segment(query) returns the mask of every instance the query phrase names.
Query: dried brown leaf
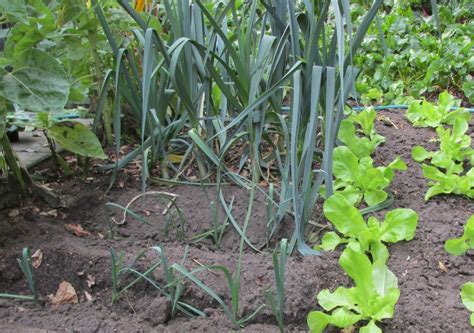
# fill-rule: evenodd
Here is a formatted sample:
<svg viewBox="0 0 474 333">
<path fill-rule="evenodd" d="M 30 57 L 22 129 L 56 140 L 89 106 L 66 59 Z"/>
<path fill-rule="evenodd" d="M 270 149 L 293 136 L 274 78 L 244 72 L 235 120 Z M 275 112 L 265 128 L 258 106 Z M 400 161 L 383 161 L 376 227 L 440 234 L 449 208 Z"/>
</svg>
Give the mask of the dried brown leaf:
<svg viewBox="0 0 474 333">
<path fill-rule="evenodd" d="M 90 288 L 95 285 L 95 277 L 89 274 L 87 276 L 87 286 Z"/>
<path fill-rule="evenodd" d="M 38 251 L 33 252 L 35 253 L 31 256 L 32 262 L 32 264 L 33 268 L 37 269 L 38 268 L 41 266 L 43 259 L 43 253 L 41 249 L 36 250 Z"/>
<path fill-rule="evenodd" d="M 62 281 L 64 282 L 61 282 L 58 289 L 56 293 L 51 299 L 51 303 L 54 307 L 58 307 L 59 305 L 67 303 L 72 304 L 77 304 L 78 302 L 78 297 L 76 292 L 72 285 L 68 282 L 66 281 Z"/>
<path fill-rule="evenodd" d="M 16 217 L 20 215 L 20 211 L 18 209 L 15 209 L 11 210 L 8 214 L 8 216 L 12 218 Z"/>
<path fill-rule="evenodd" d="M 85 296 L 87 301 L 90 302 L 94 301 L 93 300 L 93 298 L 91 294 L 86 291 L 84 291 Z"/>
<path fill-rule="evenodd" d="M 70 223 L 72 224 L 66 224 L 65 227 L 66 229 L 74 234 L 79 237 L 86 237 L 91 235 L 91 233 L 83 229 L 81 225 L 79 224 L 74 224 Z"/>
<path fill-rule="evenodd" d="M 438 262 L 438 266 L 440 270 L 446 273 L 448 273 L 448 269 L 446 267 L 443 262 L 439 261 Z"/>
<path fill-rule="evenodd" d="M 41 212 L 40 215 L 43 216 L 57 217 L 58 215 L 58 213 L 56 209 L 51 210 L 46 212 Z"/>
</svg>

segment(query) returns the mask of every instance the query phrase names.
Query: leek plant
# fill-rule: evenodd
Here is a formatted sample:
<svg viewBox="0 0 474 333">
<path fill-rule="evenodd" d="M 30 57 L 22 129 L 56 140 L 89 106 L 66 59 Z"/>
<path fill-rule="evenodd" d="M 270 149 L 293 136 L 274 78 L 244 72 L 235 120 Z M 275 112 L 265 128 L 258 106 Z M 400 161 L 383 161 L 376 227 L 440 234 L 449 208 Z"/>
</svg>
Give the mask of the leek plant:
<svg viewBox="0 0 474 333">
<path fill-rule="evenodd" d="M 288 248 L 287 247 L 287 239 L 282 239 L 280 243 L 280 254 L 279 258 L 277 250 L 275 250 L 272 256 L 273 261 L 275 281 L 276 287 L 276 298 L 274 294 L 267 290 L 264 293 L 267 300 L 277 321 L 281 333 L 285 332 L 284 319 L 285 289 L 285 270 L 287 255 Z"/>
<path fill-rule="evenodd" d="M 184 290 L 184 285 L 181 278 L 178 278 L 175 274 L 175 269 L 169 263 L 162 247 L 158 246 L 154 246 L 143 251 L 137 255 L 129 266 L 125 265 L 125 255 L 122 251 L 118 256 L 114 249 L 111 249 L 112 297 L 112 303 L 115 303 L 121 295 L 129 290 L 140 282 L 147 282 L 160 292 L 164 297 L 168 298 L 172 306 L 171 311 L 171 317 L 174 317 L 178 310 L 188 316 L 206 316 L 203 312 L 196 308 L 180 300 Z M 154 263 L 143 272 L 140 272 L 136 266 L 137 262 L 145 257 L 148 252 L 153 252 L 157 254 L 159 260 Z M 161 284 L 152 277 L 152 273 L 161 268 L 164 275 L 164 283 Z M 119 283 L 125 276 L 130 274 L 137 277 L 120 289 Z M 186 258 L 187 248 L 183 257 L 183 262 Z"/>
<path fill-rule="evenodd" d="M 93 0 L 94 8 L 115 55 L 115 68 L 111 75 L 115 92 L 114 125 L 117 155 L 114 175 L 133 159 L 140 157 L 142 162 L 142 185 L 144 191 L 148 183 L 151 168 L 159 164 L 162 178 L 178 181 L 193 182 L 183 171 L 191 165 L 198 165 L 200 182 L 217 181 L 223 207 L 233 225 L 248 245 L 255 249 L 232 217 L 220 189 L 223 182 L 230 181 L 246 188 L 257 188 L 258 182 L 278 178 L 270 200 L 274 203 L 273 216 L 268 217 L 269 238 L 273 237 L 284 217 L 289 215 L 294 219 L 295 230 L 290 243 L 290 250 L 296 247 L 303 255 L 317 254 L 305 242 L 305 230 L 318 197 L 320 187 L 324 184 L 328 196 L 332 195 L 332 151 L 335 146 L 339 127 L 344 117 L 343 109 L 353 87 L 358 70 L 350 65 L 383 0 L 376 0 L 358 27 L 352 26 L 349 0 L 295 1 L 270 0 L 245 2 L 241 1 L 164 0 L 159 3 L 161 15 L 157 18 L 150 13 L 137 13 L 127 0 L 118 1 L 141 28 L 133 30 L 133 39 L 128 46 L 117 45 L 99 5 Z M 140 125 L 140 147 L 121 159 L 117 156 L 121 145 L 122 104 L 128 105 Z M 234 148 L 239 150 L 239 161 L 233 165 L 226 164 L 226 158 Z M 240 174 L 243 169 L 249 170 L 248 180 Z"/>
<path fill-rule="evenodd" d="M 26 279 L 29 288 L 31 293 L 30 295 L 23 295 L 7 293 L 0 293 L 0 298 L 8 298 L 20 300 L 25 300 L 32 301 L 36 303 L 38 302 L 38 295 L 34 279 L 31 261 L 32 261 L 31 254 L 29 248 L 23 248 L 22 255 L 21 259 L 16 259 Z"/>
<path fill-rule="evenodd" d="M 218 265 L 213 265 L 203 266 L 190 271 L 182 265 L 178 264 L 171 266 L 183 276 L 194 283 L 216 301 L 218 302 L 231 323 L 234 329 L 239 329 L 252 319 L 266 306 L 263 304 L 259 306 L 252 312 L 245 316 L 241 317 L 239 313 L 239 305 L 241 282 L 241 273 L 244 247 L 245 243 L 249 244 L 245 236 L 249 224 L 255 193 L 256 191 L 255 186 L 250 189 L 249 202 L 246 216 L 244 221 L 242 230 L 240 231 L 242 235 L 239 248 L 239 255 L 235 271 L 231 272 L 226 266 Z M 231 301 L 230 308 L 225 302 L 216 292 L 197 277 L 196 274 L 205 270 L 217 271 L 223 273 L 228 284 L 229 289 L 231 293 Z"/>
</svg>

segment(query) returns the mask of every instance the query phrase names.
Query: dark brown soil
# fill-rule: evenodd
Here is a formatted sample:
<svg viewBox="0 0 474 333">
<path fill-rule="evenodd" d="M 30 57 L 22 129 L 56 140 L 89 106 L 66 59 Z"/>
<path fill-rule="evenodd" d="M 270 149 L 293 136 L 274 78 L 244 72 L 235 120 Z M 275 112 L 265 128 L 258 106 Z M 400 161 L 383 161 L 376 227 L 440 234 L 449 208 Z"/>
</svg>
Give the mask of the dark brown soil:
<svg viewBox="0 0 474 333">
<path fill-rule="evenodd" d="M 170 263 L 181 263 L 187 246 L 187 255 L 183 265 L 190 269 L 212 264 L 224 265 L 233 271 L 238 257 L 239 236 L 230 224 L 227 228 L 220 248 L 216 248 L 209 240 L 193 243 L 180 240 L 173 225 L 165 235 L 163 211 L 167 203 L 151 197 L 138 201 L 132 208 L 149 220 L 150 226 L 131 218 L 122 226 L 112 225 L 110 217 L 121 220 L 120 211 L 104 206 L 107 201 L 125 205 L 140 192 L 133 181 L 129 189 L 117 189 L 104 196 L 109 178 L 105 175 L 98 175 L 90 183 L 68 178 L 50 186 L 66 196 L 70 208 L 53 211 L 36 200 L 23 202 L 21 206 L 0 210 L 0 292 L 28 294 L 28 287 L 16 261 L 23 247 L 29 247 L 33 252 L 40 248 L 44 255 L 42 265 L 33 272 L 42 301 L 40 305 L 0 298 L 0 332 L 43 332 L 50 331 L 99 332 L 182 332 L 195 331 L 218 332 L 232 330 L 232 326 L 217 302 L 193 284 L 187 282 L 182 300 L 204 311 L 208 317 L 190 319 L 181 314 L 171 319 L 171 305 L 156 289 L 142 282 L 123 295 L 115 305 L 111 304 L 111 271 L 110 248 L 125 252 L 127 264 L 142 250 L 149 246 L 162 245 Z M 410 156 L 411 148 L 415 145 L 436 148 L 428 141 L 435 135 L 432 129 L 414 129 L 405 120 L 401 111 L 379 113 L 390 118 L 396 127 L 381 121 L 377 124 L 378 131 L 386 137 L 387 143 L 379 148 L 375 157 L 376 163 L 387 164 L 398 154 L 408 163 L 408 170 L 396 176 L 391 189 L 396 199 L 392 208 L 403 207 L 415 209 L 420 217 L 416 238 L 412 241 L 391 246 L 389 266 L 398 277 L 401 294 L 394 318 L 383 323 L 383 332 L 469 332 L 469 312 L 461 304 L 459 294 L 462 284 L 474 280 L 474 258 L 471 253 L 461 257 L 448 256 L 443 247 L 444 240 L 461 235 L 464 223 L 474 211 L 474 200 L 452 196 L 438 196 L 426 203 L 423 198 L 428 186 L 419 166 Z M 333 288 L 350 282 L 338 265 L 338 252 L 315 257 L 291 256 L 288 260 L 286 274 L 286 324 L 289 331 L 306 331 L 306 317 L 309 311 L 317 308 L 316 295 L 323 288 Z M 239 313 L 246 316 L 266 301 L 262 290 L 275 287 L 270 252 L 264 249 L 260 254 L 246 247 L 243 261 Z M 215 189 L 188 186 L 184 187 L 150 189 L 178 194 L 177 204 L 184 212 L 188 238 L 211 227 L 210 201 L 217 201 Z M 263 195 L 257 195 L 247 237 L 255 244 L 262 245 L 265 241 L 266 206 Z M 79 304 L 52 307 L 47 296 L 55 293 L 61 281 L 71 282 L 79 297 Z M 233 213 L 239 224 L 244 220 L 248 203 L 248 193 L 242 188 L 230 186 L 224 190 L 227 201 L 234 197 Z M 246 326 L 245 331 L 278 332 L 276 322 L 268 307 Z M 206 272 L 197 275 L 229 304 L 229 290 L 223 275 Z M 92 234 L 87 237 L 77 237 L 65 229 L 66 223 L 77 223 Z M 150 252 L 139 265 L 143 268 L 157 260 Z M 162 271 L 157 271 L 154 278 L 163 283 Z M 94 286 L 88 286 L 87 275 L 95 279 Z M 290 230 L 292 221 L 288 221 L 283 230 Z M 224 220 L 224 212 L 219 210 L 219 219 Z M 87 302 L 85 290 L 93 297 Z"/>
</svg>

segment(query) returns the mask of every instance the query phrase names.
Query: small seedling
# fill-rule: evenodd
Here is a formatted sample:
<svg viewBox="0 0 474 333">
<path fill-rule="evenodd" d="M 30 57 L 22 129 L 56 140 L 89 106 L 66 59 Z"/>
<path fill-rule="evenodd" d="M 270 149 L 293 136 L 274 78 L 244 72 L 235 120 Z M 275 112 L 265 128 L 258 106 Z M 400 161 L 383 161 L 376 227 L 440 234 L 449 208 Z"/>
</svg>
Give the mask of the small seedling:
<svg viewBox="0 0 474 333">
<path fill-rule="evenodd" d="M 277 321 L 281 333 L 285 331 L 284 321 L 285 297 L 285 271 L 288 247 L 286 238 L 280 241 L 280 257 L 276 249 L 272 255 L 273 262 L 276 290 L 276 296 L 269 290 L 264 291 L 265 296 Z"/>
<path fill-rule="evenodd" d="M 469 250 L 474 249 L 474 214 L 468 220 L 464 228 L 464 232 L 462 236 L 458 238 L 449 239 L 445 243 L 445 250 L 449 253 L 453 255 L 459 256 L 465 254 Z"/>
<path fill-rule="evenodd" d="M 448 194 L 463 195 L 469 198 L 474 198 L 474 167 L 471 167 L 465 175 L 459 175 L 453 172 L 452 170 L 448 172 L 444 172 L 433 166 L 422 164 L 423 174 L 424 177 L 430 180 L 428 184 L 430 187 L 425 195 L 425 201 L 429 200 L 432 197 L 441 194 Z"/>
<path fill-rule="evenodd" d="M 192 242 L 198 242 L 208 238 L 211 238 L 214 245 L 219 249 L 224 234 L 227 226 L 229 225 L 229 218 L 226 214 L 225 222 L 219 223 L 218 214 L 218 209 L 216 204 L 213 200 L 210 204 L 211 214 L 211 219 L 212 227 L 204 232 L 190 238 L 189 241 Z M 232 210 L 233 200 L 233 198 L 229 205 L 231 211 Z"/>
<path fill-rule="evenodd" d="M 373 108 L 366 108 L 362 112 L 354 114 L 342 121 L 338 134 L 338 139 L 348 147 L 352 153 L 353 153 L 359 158 L 370 156 L 381 143 L 385 142 L 385 138 L 382 136 L 377 134 L 374 127 L 374 123 L 376 118 L 376 113 Z M 355 124 L 358 124 L 361 129 L 363 136 L 358 136 Z"/>
<path fill-rule="evenodd" d="M 351 205 L 347 199 L 341 194 L 335 194 L 326 200 L 324 204 L 324 214 L 342 236 L 335 232 L 328 232 L 323 236 L 321 245 L 317 248 L 332 252 L 339 244 L 359 244 L 364 252 L 370 252 L 373 259 L 388 259 L 388 251 L 384 243 L 395 243 L 403 240 L 408 241 L 413 239 L 418 221 L 418 215 L 412 209 L 395 209 L 387 213 L 383 222 L 372 216 L 365 222 L 364 218 L 359 210 Z"/>
<path fill-rule="evenodd" d="M 438 168 L 446 170 L 447 173 L 453 172 L 451 173 L 461 174 L 464 170 L 463 161 L 469 161 L 471 165 L 474 165 L 474 149 L 471 148 L 471 137 L 465 133 L 468 131 L 469 125 L 465 120 L 459 118 L 455 120 L 452 130 L 441 126 L 436 129 L 440 143 L 440 147 L 438 151 L 433 152 L 425 150 L 422 146 L 415 146 L 412 151 L 412 156 L 415 161 L 422 162 L 429 159 L 432 165 Z"/>
<path fill-rule="evenodd" d="M 437 128 L 439 125 L 444 124 L 453 125 L 456 119 L 462 119 L 469 123 L 471 116 L 468 110 L 463 108 L 459 108 L 451 112 L 451 108 L 459 105 L 460 101 L 456 101 L 455 98 L 446 91 L 445 91 L 439 95 L 438 104 L 437 106 L 425 100 L 423 102 L 419 101 L 415 101 L 410 104 L 406 114 L 406 116 L 413 125 L 419 127 L 430 127 Z"/>
<path fill-rule="evenodd" d="M 196 316 L 206 316 L 203 312 L 196 308 L 180 300 L 184 290 L 184 285 L 181 278 L 176 277 L 174 265 L 170 265 L 161 246 L 153 246 L 143 251 L 137 255 L 130 266 L 125 266 L 124 251 L 117 256 L 115 250 L 111 248 L 112 272 L 112 303 L 115 303 L 120 295 L 124 293 L 141 281 L 145 281 L 149 283 L 171 302 L 172 307 L 171 312 L 172 318 L 179 311 L 191 317 Z M 143 272 L 138 271 L 136 267 L 136 263 L 143 258 L 148 251 L 152 251 L 158 254 L 159 260 L 153 264 Z M 165 284 L 160 284 L 150 276 L 152 273 L 160 267 L 163 269 Z M 121 289 L 118 282 L 128 273 L 138 276 L 134 280 Z M 183 263 L 187 253 L 187 247 L 183 259 Z"/>
<path fill-rule="evenodd" d="M 239 256 L 235 272 L 233 274 L 227 267 L 220 265 L 215 265 L 203 266 L 190 271 L 183 266 L 175 263 L 172 267 L 183 275 L 183 277 L 188 279 L 194 283 L 219 303 L 234 328 L 238 329 L 254 318 L 264 307 L 265 305 L 258 306 L 255 311 L 244 317 L 240 318 L 239 315 L 239 303 L 241 283 L 241 271 L 244 246 L 246 242 L 246 234 L 254 202 L 255 190 L 255 186 L 250 189 L 249 205 L 246 216 L 241 231 L 242 238 L 241 236 L 239 251 Z M 229 307 L 219 295 L 196 276 L 196 273 L 207 270 L 216 271 L 223 273 L 228 284 L 229 289 L 231 292 L 231 306 Z M 230 214 L 228 218 L 232 218 Z"/>
<path fill-rule="evenodd" d="M 386 201 L 389 196 L 385 190 L 390 184 L 393 179 L 396 170 L 406 170 L 406 164 L 398 157 L 385 167 L 374 167 L 372 158 L 369 155 L 360 159 L 346 146 L 341 146 L 334 149 L 334 159 L 333 170 L 335 178 L 334 185 L 334 193 L 339 193 L 345 196 L 349 200 L 352 205 L 357 206 L 362 200 L 370 207 L 379 205 Z M 325 196 L 325 187 L 321 193 Z"/>
<path fill-rule="evenodd" d="M 0 293 L 0 297 L 6 298 L 10 298 L 20 300 L 27 300 L 32 301 L 36 303 L 38 302 L 38 296 L 33 275 L 31 263 L 32 262 L 31 255 L 29 248 L 24 248 L 22 251 L 22 255 L 21 259 L 16 259 L 26 279 L 29 288 L 31 292 L 31 295 L 21 295 L 5 293 Z"/>
</svg>

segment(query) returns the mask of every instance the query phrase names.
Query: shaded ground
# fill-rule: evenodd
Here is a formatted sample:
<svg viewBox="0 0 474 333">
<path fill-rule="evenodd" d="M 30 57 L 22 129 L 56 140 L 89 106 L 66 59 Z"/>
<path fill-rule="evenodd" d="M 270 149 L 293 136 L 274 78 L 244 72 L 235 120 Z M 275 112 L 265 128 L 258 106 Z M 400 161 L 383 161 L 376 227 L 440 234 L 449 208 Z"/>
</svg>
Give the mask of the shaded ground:
<svg viewBox="0 0 474 333">
<path fill-rule="evenodd" d="M 190 319 L 180 314 L 170 319 L 170 303 L 149 285 L 141 284 L 124 294 L 115 305 L 111 305 L 111 279 L 110 248 L 126 252 L 127 263 L 146 246 L 162 245 L 170 263 L 181 262 L 188 242 L 180 241 L 174 226 L 165 236 L 163 210 L 167 204 L 152 198 L 137 202 L 136 209 L 151 222 L 150 226 L 130 218 L 124 226 L 114 226 L 110 233 L 110 215 L 120 221 L 118 211 L 106 208 L 104 204 L 110 201 L 124 205 L 139 193 L 133 181 L 129 190 L 120 189 L 103 196 L 109 182 L 105 175 L 88 182 L 69 180 L 49 185 L 71 198 L 70 208 L 54 211 L 35 201 L 24 202 L 21 206 L 0 210 L 0 290 L 26 294 L 28 290 L 20 269 L 16 263 L 22 248 L 28 246 L 33 252 L 40 248 L 44 256 L 41 266 L 33 271 L 42 300 L 42 305 L 0 299 L 0 331 L 23 332 L 69 331 L 82 332 L 143 332 L 230 331 L 232 327 L 218 304 L 197 287 L 187 282 L 183 300 L 205 312 L 209 317 Z M 436 148 L 428 141 L 436 134 L 431 129 L 413 129 L 404 119 L 400 111 L 379 113 L 390 118 L 395 126 L 379 121 L 377 125 L 378 130 L 388 141 L 378 149 L 375 159 L 377 163 L 387 164 L 398 154 L 407 162 L 409 169 L 395 177 L 391 189 L 395 197 L 393 208 L 400 207 L 412 208 L 419 213 L 420 220 L 415 240 L 391 246 L 389 266 L 398 277 L 401 294 L 393 320 L 384 321 L 383 332 L 470 332 L 469 314 L 460 301 L 459 292 L 462 284 L 474 280 L 473 254 L 460 257 L 449 256 L 442 248 L 445 240 L 462 234 L 463 225 L 474 210 L 474 201 L 462 197 L 446 196 L 435 197 L 426 204 L 423 199 L 427 186 L 419 165 L 410 158 L 411 147 L 419 144 L 429 148 Z M 306 331 L 306 313 L 316 308 L 315 295 L 323 288 L 334 288 L 349 281 L 337 264 L 338 253 L 329 253 L 318 257 L 293 256 L 288 259 L 286 278 L 286 323 L 289 331 Z M 265 301 L 262 291 L 273 286 L 273 271 L 270 254 L 266 252 L 258 253 L 246 248 L 242 271 L 242 284 L 239 312 L 243 315 L 249 314 Z M 187 236 L 191 237 L 211 226 L 209 202 L 216 199 L 214 190 L 208 188 L 208 193 L 197 187 L 178 187 L 163 189 L 156 189 L 178 194 L 177 205 L 183 210 L 187 224 Z M 184 265 L 191 270 L 201 265 L 222 264 L 234 270 L 240 238 L 231 226 L 227 226 L 220 249 L 216 249 L 209 240 L 189 245 Z M 256 244 L 263 244 L 265 237 L 266 210 L 264 198 L 257 196 L 247 237 Z M 55 293 L 61 281 L 69 281 L 78 293 L 80 303 L 73 305 L 62 305 L 54 310 L 46 296 Z M 240 223 L 245 217 L 248 198 L 246 191 L 236 187 L 230 187 L 226 189 L 226 199 L 234 198 L 234 215 Z M 270 310 L 266 308 L 246 327 L 247 331 L 277 332 L 278 328 Z M 204 272 L 198 276 L 229 304 L 229 291 L 223 276 Z M 64 229 L 66 223 L 79 223 L 92 234 L 87 237 L 78 237 Z M 140 264 L 144 267 L 156 258 L 149 254 Z M 88 274 L 94 278 L 96 284 L 88 286 Z M 162 272 L 158 271 L 154 278 L 163 282 Z M 92 301 L 87 300 L 85 291 L 92 295 Z M 224 214 L 220 210 L 219 217 L 223 220 Z M 440 262 L 447 270 L 440 270 Z"/>
</svg>

